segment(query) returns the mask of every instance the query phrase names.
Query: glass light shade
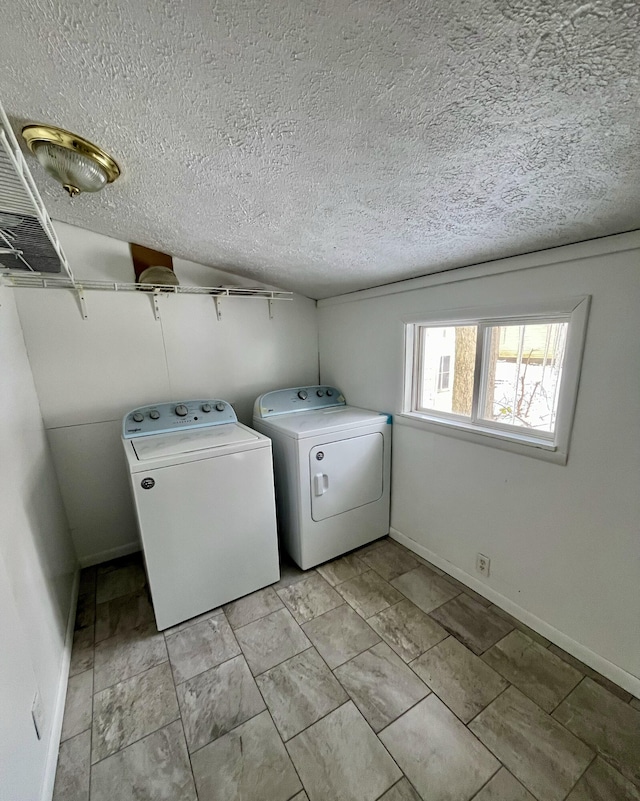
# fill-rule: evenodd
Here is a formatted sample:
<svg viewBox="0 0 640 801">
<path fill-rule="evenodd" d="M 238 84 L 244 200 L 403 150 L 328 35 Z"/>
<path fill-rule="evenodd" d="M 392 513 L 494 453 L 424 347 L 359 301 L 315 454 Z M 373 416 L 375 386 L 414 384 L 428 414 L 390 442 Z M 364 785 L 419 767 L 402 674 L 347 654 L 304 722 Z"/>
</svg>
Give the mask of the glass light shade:
<svg viewBox="0 0 640 801">
<path fill-rule="evenodd" d="M 82 154 L 50 142 L 37 142 L 34 146 L 34 153 L 39 162 L 50 175 L 67 187 L 71 187 L 83 192 L 96 192 L 102 189 L 107 183 L 107 175 L 105 171 L 98 163 Z"/>
</svg>

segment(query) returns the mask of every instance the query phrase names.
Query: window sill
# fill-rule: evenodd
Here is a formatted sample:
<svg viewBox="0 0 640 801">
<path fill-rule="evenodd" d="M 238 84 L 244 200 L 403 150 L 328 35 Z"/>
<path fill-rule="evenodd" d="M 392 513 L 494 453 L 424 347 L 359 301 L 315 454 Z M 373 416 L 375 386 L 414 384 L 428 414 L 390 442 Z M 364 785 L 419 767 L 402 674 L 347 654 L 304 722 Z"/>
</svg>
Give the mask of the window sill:
<svg viewBox="0 0 640 801">
<path fill-rule="evenodd" d="M 551 442 L 509 432 L 509 433 L 467 424 L 457 421 L 450 422 L 432 418 L 415 412 L 411 413 L 406 412 L 394 415 L 394 423 L 416 428 L 433 433 L 453 437 L 467 441 L 563 465 L 567 463 L 568 454 L 560 450 Z"/>
</svg>

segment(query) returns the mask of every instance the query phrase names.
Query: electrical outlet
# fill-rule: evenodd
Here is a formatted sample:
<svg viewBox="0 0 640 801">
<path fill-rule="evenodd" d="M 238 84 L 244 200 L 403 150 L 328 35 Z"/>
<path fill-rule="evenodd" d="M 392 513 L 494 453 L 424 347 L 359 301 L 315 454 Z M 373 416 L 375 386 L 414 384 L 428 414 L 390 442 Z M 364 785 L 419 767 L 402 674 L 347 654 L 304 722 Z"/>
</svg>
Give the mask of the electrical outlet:
<svg viewBox="0 0 640 801">
<path fill-rule="evenodd" d="M 476 558 L 476 571 L 482 575 L 488 577 L 490 573 L 490 558 L 480 553 L 477 553 Z"/>
<path fill-rule="evenodd" d="M 32 710 L 31 710 L 33 722 L 37 737 L 40 741 L 44 728 L 44 712 L 39 691 L 36 691 L 32 704 Z"/>
</svg>

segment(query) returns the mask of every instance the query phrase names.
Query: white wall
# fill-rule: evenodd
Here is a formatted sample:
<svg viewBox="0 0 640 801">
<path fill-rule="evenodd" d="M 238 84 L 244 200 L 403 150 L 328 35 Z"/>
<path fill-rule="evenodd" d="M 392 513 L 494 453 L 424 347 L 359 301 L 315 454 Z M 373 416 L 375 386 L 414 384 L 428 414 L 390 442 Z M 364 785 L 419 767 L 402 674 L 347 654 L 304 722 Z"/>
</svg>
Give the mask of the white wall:
<svg viewBox="0 0 640 801">
<path fill-rule="evenodd" d="M 8 801 L 34 801 L 51 793 L 59 739 L 69 654 L 65 642 L 73 598 L 76 561 L 26 352 L 12 290 L 2 287 L 0 291 L 0 455 L 0 511 L 0 649 L 0 799 Z M 30 714 L 35 692 L 40 694 L 44 724 L 41 741 L 37 739 Z"/>
<path fill-rule="evenodd" d="M 389 412 L 400 412 L 403 363 L 403 318 L 442 310 L 583 295 L 593 295 L 569 462 L 562 466 L 398 424 L 394 426 L 392 495 L 392 527 L 415 549 L 449 567 L 462 578 L 585 661 L 640 694 L 640 656 L 637 625 L 640 618 L 640 491 L 640 233 L 635 233 L 518 258 L 319 302 L 321 381 L 341 386 L 350 403 Z M 475 555 L 479 551 L 491 557 L 491 577 L 484 581 L 475 572 Z M 492 270 L 518 270 L 489 276 Z"/>
<path fill-rule="evenodd" d="M 250 424 L 253 402 L 259 393 L 280 387 L 318 382 L 316 302 L 299 296 L 274 303 L 274 319 L 269 319 L 268 302 L 263 299 L 223 299 L 221 320 L 217 321 L 213 300 L 208 296 L 168 296 L 160 298 L 160 321 L 155 321 L 149 296 L 135 293 L 86 292 L 88 320 L 81 319 L 75 296 L 67 291 L 14 290 L 35 380 L 77 552 L 83 565 L 103 560 L 137 548 L 137 534 L 120 440 L 122 415 L 137 405 L 197 397 L 220 397 L 232 402 L 241 421 Z M 61 223 L 54 224 L 76 277 L 131 282 L 134 278 L 128 244 Z M 175 259 L 174 268 L 182 284 L 245 285 L 252 283 L 210 268 Z"/>
</svg>

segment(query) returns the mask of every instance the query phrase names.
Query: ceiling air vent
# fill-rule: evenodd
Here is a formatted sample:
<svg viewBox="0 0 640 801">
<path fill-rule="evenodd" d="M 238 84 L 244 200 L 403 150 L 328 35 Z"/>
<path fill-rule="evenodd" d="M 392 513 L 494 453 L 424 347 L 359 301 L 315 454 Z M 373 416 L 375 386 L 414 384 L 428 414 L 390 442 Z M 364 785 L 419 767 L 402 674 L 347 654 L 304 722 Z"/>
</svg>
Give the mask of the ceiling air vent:
<svg viewBox="0 0 640 801">
<path fill-rule="evenodd" d="M 72 275 L 49 217 L 2 106 L 0 104 L 0 270 L 38 273 Z"/>
</svg>

